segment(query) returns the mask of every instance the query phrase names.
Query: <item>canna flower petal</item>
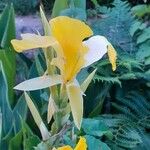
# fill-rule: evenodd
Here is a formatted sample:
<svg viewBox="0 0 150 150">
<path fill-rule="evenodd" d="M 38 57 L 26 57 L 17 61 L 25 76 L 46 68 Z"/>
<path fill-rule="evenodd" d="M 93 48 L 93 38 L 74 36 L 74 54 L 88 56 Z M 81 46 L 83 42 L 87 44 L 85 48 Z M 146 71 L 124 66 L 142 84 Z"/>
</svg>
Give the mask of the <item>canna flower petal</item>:
<svg viewBox="0 0 150 150">
<path fill-rule="evenodd" d="M 35 78 L 30 79 L 23 82 L 14 87 L 14 89 L 18 90 L 27 91 L 31 91 L 45 88 L 55 85 L 60 84 L 62 83 L 62 79 L 60 75 L 56 75 L 52 76 L 43 76 Z"/>
<path fill-rule="evenodd" d="M 70 146 L 66 145 L 68 146 L 64 146 L 56 149 L 57 150 L 73 150 Z"/>
<path fill-rule="evenodd" d="M 82 42 L 89 48 L 89 52 L 88 50 L 87 54 L 85 54 L 85 58 L 86 62 L 84 67 L 86 67 L 101 59 L 107 52 L 107 45 L 109 45 L 109 43 L 105 37 L 103 36 L 102 36 L 96 35 L 98 36 L 94 36 L 90 38 L 86 41 Z"/>
<path fill-rule="evenodd" d="M 87 150 L 87 148 L 86 139 L 84 137 L 80 137 L 80 139 L 78 143 L 74 149 L 75 150 Z M 68 146 L 65 146 L 57 148 L 57 150 L 73 150 L 73 148 L 71 148 L 71 147 L 67 145 Z"/>
<path fill-rule="evenodd" d="M 74 150 L 86 150 L 87 148 L 86 139 L 84 137 L 80 137 L 80 139 Z"/>
<path fill-rule="evenodd" d="M 82 94 L 83 96 L 82 92 L 83 93 L 80 88 L 79 83 L 78 84 L 76 80 L 75 82 L 67 83 L 66 85 L 67 93 L 70 103 L 72 113 L 75 124 L 78 129 L 80 129 L 82 121 L 83 115 L 83 98 Z"/>
<path fill-rule="evenodd" d="M 89 51 L 85 54 L 85 59 L 86 61 L 84 67 L 86 67 L 101 59 L 107 52 L 109 57 L 110 62 L 112 65 L 112 70 L 114 71 L 116 68 L 116 62 L 117 54 L 115 50 L 111 44 L 104 36 L 97 35 L 95 36 L 94 36 L 90 38 L 86 41 L 82 42 L 88 47 Z"/>
<path fill-rule="evenodd" d="M 61 46 L 63 51 L 64 52 L 57 52 L 57 56 L 61 56 L 57 58 L 56 57 L 54 61 L 58 63 L 52 63 L 55 65 L 61 70 L 61 75 L 63 76 L 64 82 L 66 82 L 72 80 L 80 70 L 84 64 L 84 56 L 85 54 L 88 50 L 86 46 L 84 45 L 83 45 L 82 41 L 86 38 L 92 35 L 93 33 L 89 26 L 88 26 L 83 22 L 79 20 L 63 16 L 60 16 L 50 20 L 50 24 L 51 28 L 52 36 L 54 36 Z M 58 65 L 59 60 L 64 61 L 64 63 Z M 58 54 L 61 53 L 62 53 L 62 55 Z"/>
<path fill-rule="evenodd" d="M 26 33 L 28 34 L 23 34 L 21 35 L 22 39 L 23 40 L 15 40 L 17 39 L 11 40 L 11 42 L 14 48 L 17 52 L 21 52 L 27 50 L 37 48 L 46 48 L 48 47 L 57 45 L 59 43 L 55 40 L 56 39 L 50 36 L 42 36 L 34 34 Z"/>
<path fill-rule="evenodd" d="M 108 45 L 108 54 L 109 60 L 112 65 L 112 70 L 115 71 L 116 69 L 116 64 L 117 54 L 115 50 L 112 45 Z"/>
</svg>

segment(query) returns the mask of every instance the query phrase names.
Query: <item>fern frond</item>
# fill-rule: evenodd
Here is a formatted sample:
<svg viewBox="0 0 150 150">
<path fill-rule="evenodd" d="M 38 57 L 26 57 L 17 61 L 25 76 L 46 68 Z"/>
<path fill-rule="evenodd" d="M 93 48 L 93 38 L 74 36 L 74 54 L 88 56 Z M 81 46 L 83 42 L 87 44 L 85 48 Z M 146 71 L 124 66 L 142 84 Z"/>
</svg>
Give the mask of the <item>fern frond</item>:
<svg viewBox="0 0 150 150">
<path fill-rule="evenodd" d="M 100 119 L 109 127 L 112 132 L 114 136 L 114 138 L 110 141 L 108 143 L 113 150 L 114 145 L 116 146 L 114 147 L 124 148 L 122 149 L 129 148 L 133 148 L 137 146 L 138 144 L 142 143 L 141 137 L 140 136 L 138 132 L 134 127 L 135 126 L 131 121 L 126 118 L 126 116 L 120 115 L 103 115 L 98 118 Z"/>
<path fill-rule="evenodd" d="M 129 10 L 130 10 L 130 8 L 129 4 L 120 0 L 115 0 L 114 2 L 114 6 L 115 6 L 109 14 L 108 13 L 106 18 L 100 19 L 95 22 L 93 26 L 94 32 L 96 34 L 98 34 L 106 36 L 111 42 L 122 50 L 124 51 L 128 51 L 130 53 L 136 50 L 136 45 L 133 40 L 130 34 L 130 27 L 133 22 L 136 22 L 136 19 L 134 18 Z"/>
<path fill-rule="evenodd" d="M 101 82 L 99 81 L 104 82 L 105 81 L 106 82 L 115 84 L 113 83 L 115 83 L 119 84 L 121 87 L 121 83 L 117 77 L 107 77 L 101 76 L 96 74 L 94 77 L 94 81 L 98 81 Z"/>
</svg>

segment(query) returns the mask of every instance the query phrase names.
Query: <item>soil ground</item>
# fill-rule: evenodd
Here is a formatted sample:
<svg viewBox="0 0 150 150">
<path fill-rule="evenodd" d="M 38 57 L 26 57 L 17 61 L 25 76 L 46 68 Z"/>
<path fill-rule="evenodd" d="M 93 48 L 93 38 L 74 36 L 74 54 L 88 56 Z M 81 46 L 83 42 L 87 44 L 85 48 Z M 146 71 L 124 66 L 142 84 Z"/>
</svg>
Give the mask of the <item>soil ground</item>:
<svg viewBox="0 0 150 150">
<path fill-rule="evenodd" d="M 42 33 L 42 26 L 40 18 L 38 15 L 31 15 L 27 16 L 16 16 L 16 21 L 15 19 L 16 25 L 16 32 L 17 38 L 20 38 L 20 35 L 23 33 L 35 33 L 39 32 Z"/>
</svg>

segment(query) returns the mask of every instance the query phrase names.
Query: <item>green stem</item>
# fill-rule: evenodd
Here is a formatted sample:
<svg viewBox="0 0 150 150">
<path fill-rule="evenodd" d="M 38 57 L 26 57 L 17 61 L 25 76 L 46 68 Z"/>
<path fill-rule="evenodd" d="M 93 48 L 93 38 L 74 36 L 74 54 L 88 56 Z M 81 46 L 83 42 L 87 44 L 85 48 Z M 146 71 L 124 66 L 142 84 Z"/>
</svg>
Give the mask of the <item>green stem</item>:
<svg viewBox="0 0 150 150">
<path fill-rule="evenodd" d="M 57 106 L 57 110 L 54 115 L 54 122 L 52 126 L 52 134 L 55 134 L 59 132 L 67 122 L 70 114 L 70 106 L 68 102 L 68 98 L 67 96 L 66 89 L 65 85 L 62 85 L 59 97 L 58 98 L 55 102 L 56 106 Z"/>
<path fill-rule="evenodd" d="M 47 71 L 48 75 L 52 75 L 56 74 L 56 70 L 55 66 L 53 66 L 50 64 L 52 60 L 54 57 L 54 52 L 52 48 L 48 48 L 44 50 L 46 52 L 44 53 L 45 55 L 47 66 Z M 52 96 L 52 97 L 54 100 L 57 99 L 58 95 L 58 91 L 57 86 L 54 86 L 50 87 L 50 92 Z"/>
<path fill-rule="evenodd" d="M 66 89 L 65 85 L 61 85 L 61 87 L 59 86 L 54 86 L 50 87 L 50 93 L 54 101 L 57 108 L 56 112 L 54 114 L 54 122 L 52 126 L 52 134 L 55 134 L 59 132 L 67 121 L 69 116 L 70 110 L 70 106 L 68 102 L 68 98 L 67 96 Z M 52 48 L 49 48 L 44 50 L 45 54 L 46 61 L 47 65 L 47 71 L 48 75 L 53 75 L 57 73 L 56 70 L 55 66 L 52 66 L 50 63 L 54 57 L 54 52 Z M 60 87 L 60 91 L 59 93 L 59 89 Z"/>
</svg>

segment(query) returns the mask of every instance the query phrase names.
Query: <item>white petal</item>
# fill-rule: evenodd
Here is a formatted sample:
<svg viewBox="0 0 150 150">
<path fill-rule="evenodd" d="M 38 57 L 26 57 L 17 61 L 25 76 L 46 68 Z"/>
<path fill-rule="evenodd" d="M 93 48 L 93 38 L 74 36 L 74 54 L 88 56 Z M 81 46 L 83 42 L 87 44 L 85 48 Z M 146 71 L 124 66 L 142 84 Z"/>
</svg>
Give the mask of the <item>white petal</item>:
<svg viewBox="0 0 150 150">
<path fill-rule="evenodd" d="M 62 79 L 60 75 L 57 75 L 53 76 L 43 76 L 27 80 L 21 83 L 14 87 L 14 89 L 18 90 L 27 91 L 31 91 L 45 88 L 55 85 L 62 83 Z"/>
<path fill-rule="evenodd" d="M 107 45 L 109 45 L 110 44 L 107 39 L 103 36 L 95 35 L 97 36 L 94 36 L 83 42 L 83 44 L 85 44 L 89 49 L 88 53 L 85 56 L 86 63 L 85 63 L 84 67 L 86 67 L 101 59 L 103 56 L 107 51 Z"/>
</svg>

